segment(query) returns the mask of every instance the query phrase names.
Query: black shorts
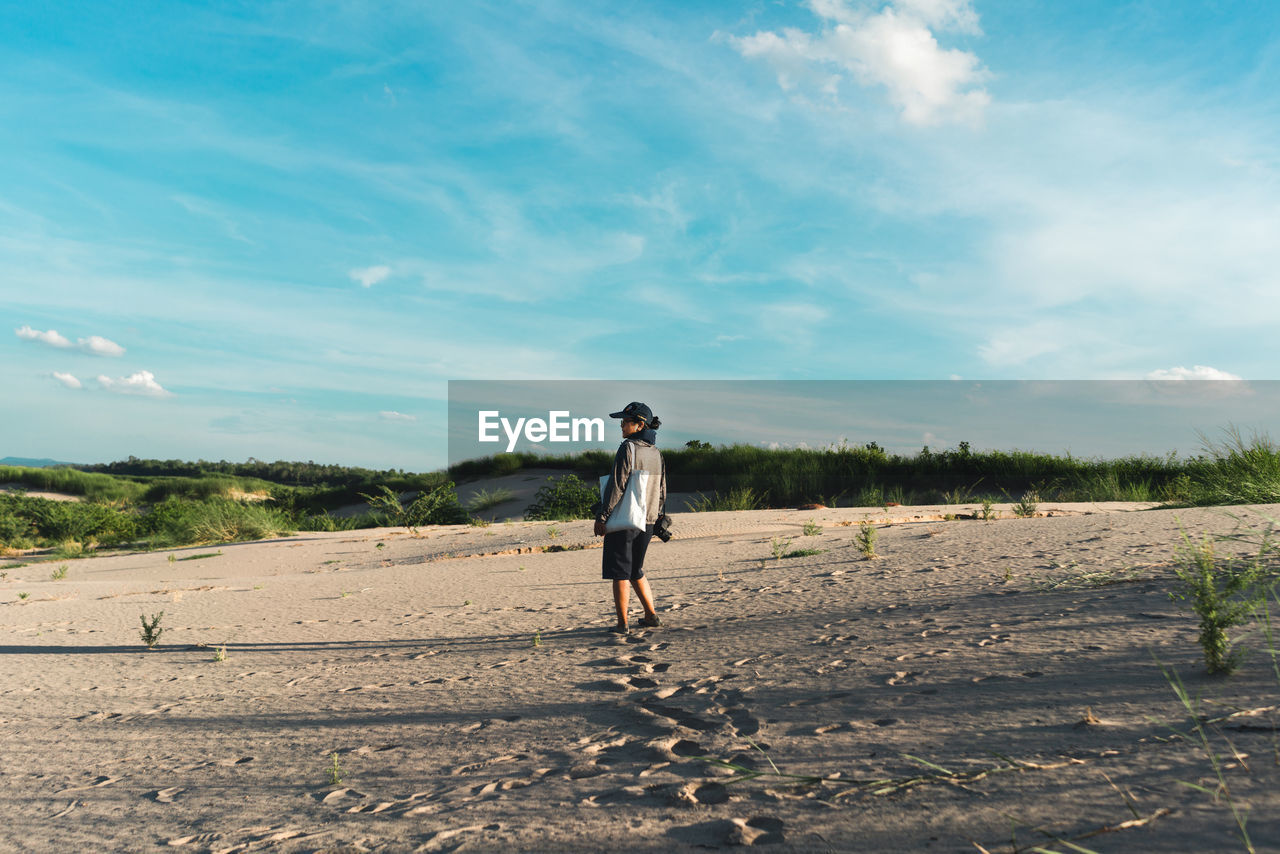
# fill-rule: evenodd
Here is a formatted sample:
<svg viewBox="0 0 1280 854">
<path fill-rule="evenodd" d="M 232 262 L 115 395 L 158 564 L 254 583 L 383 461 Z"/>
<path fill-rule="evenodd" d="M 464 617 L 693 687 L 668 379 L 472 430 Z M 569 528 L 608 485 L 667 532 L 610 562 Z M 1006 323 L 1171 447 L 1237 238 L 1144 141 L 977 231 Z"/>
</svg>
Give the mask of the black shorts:
<svg viewBox="0 0 1280 854">
<path fill-rule="evenodd" d="M 643 564 L 647 549 L 653 534 L 653 525 L 647 525 L 645 531 L 627 530 L 609 533 L 604 536 L 602 563 L 602 575 L 603 579 L 622 580 L 637 580 L 644 577 Z"/>
</svg>

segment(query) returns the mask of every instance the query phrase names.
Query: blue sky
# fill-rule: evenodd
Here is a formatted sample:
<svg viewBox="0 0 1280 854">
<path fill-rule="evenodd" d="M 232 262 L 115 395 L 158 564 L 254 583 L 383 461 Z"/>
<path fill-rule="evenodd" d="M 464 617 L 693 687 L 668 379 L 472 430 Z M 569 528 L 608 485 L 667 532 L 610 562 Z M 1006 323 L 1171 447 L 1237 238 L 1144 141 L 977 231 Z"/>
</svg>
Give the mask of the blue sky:
<svg viewBox="0 0 1280 854">
<path fill-rule="evenodd" d="M 979 0 L 804 2 L 257 3 L 7 4 L 0 14 L 0 152 L 6 164 L 0 192 L 0 377 L 13 413 L 0 424 L 0 454 L 91 461 L 138 457 L 298 459 L 423 470 L 444 464 L 447 379 L 1138 379 L 1155 376 L 1275 378 L 1273 338 L 1280 307 L 1280 6 L 1269 2 L 986 2 Z"/>
</svg>

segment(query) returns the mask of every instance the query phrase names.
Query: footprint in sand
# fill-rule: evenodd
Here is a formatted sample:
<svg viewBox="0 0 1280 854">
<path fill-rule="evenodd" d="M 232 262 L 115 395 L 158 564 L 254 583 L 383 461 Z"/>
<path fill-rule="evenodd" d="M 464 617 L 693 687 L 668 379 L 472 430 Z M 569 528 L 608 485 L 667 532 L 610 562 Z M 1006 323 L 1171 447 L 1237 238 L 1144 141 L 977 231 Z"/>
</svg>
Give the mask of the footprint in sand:
<svg viewBox="0 0 1280 854">
<path fill-rule="evenodd" d="M 145 796 L 159 803 L 173 803 L 176 797 L 187 789 L 180 787 L 170 787 L 149 793 Z"/>
<path fill-rule="evenodd" d="M 459 766 L 450 771 L 450 775 L 460 775 L 483 769 L 494 765 L 515 762 L 524 760 L 529 757 L 525 754 L 506 754 L 492 758 Z"/>
<path fill-rule="evenodd" d="M 721 712 L 729 718 L 738 734 L 745 736 L 751 736 L 757 734 L 761 728 L 761 722 L 744 707 L 735 706 Z"/>
<path fill-rule="evenodd" d="M 894 674 L 886 679 L 886 683 L 891 686 L 896 686 L 914 684 L 919 681 L 919 677 L 924 674 L 919 671 L 896 671 Z"/>
</svg>

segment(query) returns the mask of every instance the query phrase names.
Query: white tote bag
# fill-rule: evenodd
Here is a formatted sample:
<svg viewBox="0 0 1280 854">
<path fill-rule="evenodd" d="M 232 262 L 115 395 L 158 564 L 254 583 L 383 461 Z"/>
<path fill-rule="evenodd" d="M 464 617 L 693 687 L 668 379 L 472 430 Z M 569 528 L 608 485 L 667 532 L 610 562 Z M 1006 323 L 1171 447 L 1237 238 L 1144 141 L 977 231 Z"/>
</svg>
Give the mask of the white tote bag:
<svg viewBox="0 0 1280 854">
<path fill-rule="evenodd" d="M 624 488 L 623 496 L 606 521 L 606 533 L 627 530 L 645 531 L 647 522 L 647 485 L 650 471 L 633 469 Z M 605 501 L 605 491 L 611 474 L 600 477 L 601 502 Z M 631 450 L 634 462 L 634 449 Z"/>
</svg>

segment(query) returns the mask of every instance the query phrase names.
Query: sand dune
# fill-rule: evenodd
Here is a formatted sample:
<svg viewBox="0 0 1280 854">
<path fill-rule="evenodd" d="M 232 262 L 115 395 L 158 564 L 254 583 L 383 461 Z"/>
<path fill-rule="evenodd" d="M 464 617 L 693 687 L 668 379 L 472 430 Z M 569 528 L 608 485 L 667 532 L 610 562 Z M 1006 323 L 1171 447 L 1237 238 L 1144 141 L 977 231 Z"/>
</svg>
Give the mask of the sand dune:
<svg viewBox="0 0 1280 854">
<path fill-rule="evenodd" d="M 1280 847 L 1280 769 L 1275 757 L 1278 679 L 1266 654 L 1254 654 L 1230 680 L 1204 677 L 1194 620 L 1166 596 L 1178 530 L 1226 533 L 1237 523 L 1222 510 L 1137 511 L 1135 505 L 1044 505 L 1050 518 L 940 521 L 953 507 L 679 514 L 676 541 L 652 546 L 649 568 L 666 626 L 620 638 L 603 633 L 613 618 L 588 522 L 308 534 L 272 541 L 70 561 L 65 580 L 49 580 L 53 564 L 0 561 L 0 588 L 3 850 L 321 851 L 696 850 L 741 844 L 791 851 L 1003 851 L 1070 838 L 1098 851 L 1242 851 L 1228 804 L 1180 783 L 1217 787 L 1211 762 L 1195 743 L 1170 735 L 1190 722 L 1155 660 L 1175 668 L 1212 717 L 1230 716 L 1214 736 L 1234 802 L 1251 809 L 1247 830 L 1260 851 Z M 735 772 L 702 756 L 762 771 L 827 778 L 822 784 L 796 786 L 776 775 L 734 782 Z M 139 615 L 162 612 L 164 635 L 152 652 L 139 644 Z M 865 560 L 856 543 L 860 520 L 877 520 L 879 560 Z M 822 554 L 774 560 L 775 536 Z M 1105 570 L 1123 582 L 1092 589 L 1084 576 Z M 808 519 L 824 527 L 821 536 L 802 535 Z"/>
</svg>

